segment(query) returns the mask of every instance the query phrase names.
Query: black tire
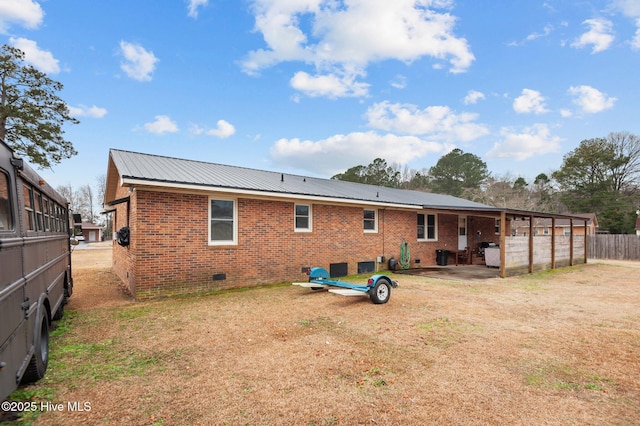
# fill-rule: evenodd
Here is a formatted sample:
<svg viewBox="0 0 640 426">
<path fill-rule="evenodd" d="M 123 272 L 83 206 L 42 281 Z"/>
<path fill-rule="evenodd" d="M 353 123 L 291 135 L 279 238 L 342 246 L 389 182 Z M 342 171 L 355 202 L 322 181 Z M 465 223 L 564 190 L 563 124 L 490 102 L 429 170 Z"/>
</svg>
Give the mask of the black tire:
<svg viewBox="0 0 640 426">
<path fill-rule="evenodd" d="M 62 319 L 64 315 L 64 309 L 66 302 L 67 304 L 66 296 L 56 311 L 52 319 L 54 321 L 58 321 Z"/>
<path fill-rule="evenodd" d="M 38 320 L 38 331 L 34 339 L 34 354 L 23 376 L 22 381 L 24 383 L 30 383 L 35 382 L 44 377 L 48 365 L 49 337 L 49 324 L 46 313 L 46 310 L 42 307 Z"/>
<path fill-rule="evenodd" d="M 382 304 L 387 303 L 390 297 L 391 291 L 391 283 L 385 278 L 379 278 L 375 286 L 369 291 L 370 296 L 370 300 L 375 304 Z"/>
</svg>

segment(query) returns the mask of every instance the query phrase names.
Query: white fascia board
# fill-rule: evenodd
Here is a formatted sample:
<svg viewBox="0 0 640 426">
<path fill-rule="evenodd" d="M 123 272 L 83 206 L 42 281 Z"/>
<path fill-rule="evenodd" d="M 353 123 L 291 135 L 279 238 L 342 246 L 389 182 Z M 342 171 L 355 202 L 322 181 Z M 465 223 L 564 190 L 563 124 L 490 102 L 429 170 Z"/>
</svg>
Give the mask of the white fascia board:
<svg viewBox="0 0 640 426">
<path fill-rule="evenodd" d="M 131 178 L 122 178 L 122 186 L 134 186 L 164 188 L 168 188 L 201 192 L 213 192 L 252 196 L 262 198 L 273 198 L 299 200 L 305 200 L 332 203 L 356 205 L 368 205 L 381 207 L 417 210 L 423 210 L 423 205 L 418 205 L 378 202 L 366 200 L 350 199 L 300 194 L 261 191 L 200 185 L 164 182 L 160 182 Z"/>
</svg>

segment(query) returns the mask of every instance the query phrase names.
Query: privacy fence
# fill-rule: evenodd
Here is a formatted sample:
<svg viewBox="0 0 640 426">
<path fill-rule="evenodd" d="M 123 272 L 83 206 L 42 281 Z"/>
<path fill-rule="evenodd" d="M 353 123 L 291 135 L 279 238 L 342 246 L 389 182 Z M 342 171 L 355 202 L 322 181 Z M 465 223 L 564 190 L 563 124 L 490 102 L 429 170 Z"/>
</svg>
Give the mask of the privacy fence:
<svg viewBox="0 0 640 426">
<path fill-rule="evenodd" d="M 588 239 L 588 258 L 595 259 L 639 260 L 640 260 L 640 236 L 632 235 L 621 235 L 600 234 L 596 235 L 590 235 Z"/>
</svg>

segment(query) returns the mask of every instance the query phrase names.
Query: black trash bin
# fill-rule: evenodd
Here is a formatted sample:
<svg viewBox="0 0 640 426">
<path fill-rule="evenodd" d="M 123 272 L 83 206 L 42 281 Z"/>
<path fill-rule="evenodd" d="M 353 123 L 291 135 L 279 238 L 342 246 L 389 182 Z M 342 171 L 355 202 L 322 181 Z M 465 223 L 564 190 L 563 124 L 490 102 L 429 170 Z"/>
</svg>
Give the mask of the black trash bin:
<svg viewBox="0 0 640 426">
<path fill-rule="evenodd" d="M 443 250 L 439 249 L 440 250 L 436 250 L 436 261 L 437 265 L 442 266 L 446 266 L 447 264 L 447 260 L 449 252 L 447 250 Z"/>
</svg>

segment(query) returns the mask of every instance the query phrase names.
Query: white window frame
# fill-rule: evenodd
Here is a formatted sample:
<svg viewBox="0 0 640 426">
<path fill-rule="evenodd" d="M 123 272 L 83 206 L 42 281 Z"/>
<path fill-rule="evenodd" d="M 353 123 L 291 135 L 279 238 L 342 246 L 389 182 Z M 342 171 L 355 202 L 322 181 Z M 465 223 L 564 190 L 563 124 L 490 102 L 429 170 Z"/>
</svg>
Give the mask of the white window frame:
<svg viewBox="0 0 640 426">
<path fill-rule="evenodd" d="M 294 206 L 294 232 L 312 232 L 313 227 L 312 222 L 312 218 L 313 214 L 312 213 L 313 209 L 311 204 L 295 203 Z M 298 219 L 297 210 L 298 206 L 308 207 L 308 216 L 306 216 L 308 220 L 308 228 L 297 228 L 297 217 Z M 305 217 L 304 215 L 299 217 Z"/>
<path fill-rule="evenodd" d="M 417 213 L 424 216 L 424 238 L 417 238 L 417 241 L 430 241 L 428 242 L 438 241 L 438 213 L 429 213 L 426 212 L 422 213 Z M 429 221 L 428 220 L 429 216 L 433 216 L 434 220 L 434 237 L 429 239 L 428 235 L 428 225 Z M 417 225 L 417 215 L 416 217 L 416 227 Z"/>
<path fill-rule="evenodd" d="M 369 209 L 365 208 L 364 210 L 363 208 L 363 229 L 365 233 L 377 233 L 378 231 L 378 210 L 376 209 Z M 374 212 L 374 228 L 372 229 L 368 229 L 364 228 L 365 218 L 364 215 L 366 211 L 370 211 Z M 372 219 L 365 219 L 371 221 L 370 220 Z"/>
<path fill-rule="evenodd" d="M 238 202 L 236 198 L 232 198 L 216 196 L 209 196 L 208 203 L 208 246 L 215 246 L 238 245 Z M 211 240 L 211 223 L 212 219 L 211 214 L 211 201 L 229 201 L 233 202 L 233 235 L 232 240 Z"/>
</svg>

